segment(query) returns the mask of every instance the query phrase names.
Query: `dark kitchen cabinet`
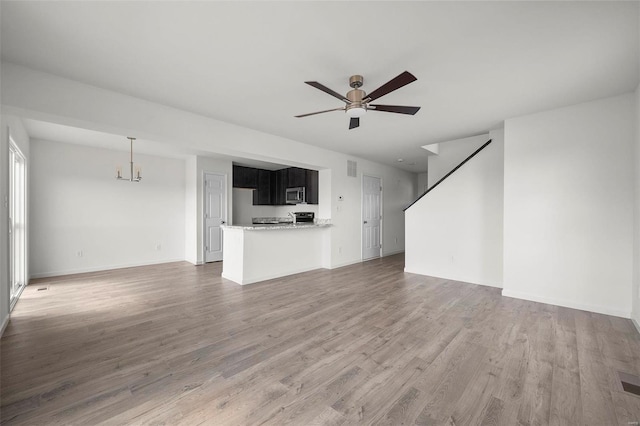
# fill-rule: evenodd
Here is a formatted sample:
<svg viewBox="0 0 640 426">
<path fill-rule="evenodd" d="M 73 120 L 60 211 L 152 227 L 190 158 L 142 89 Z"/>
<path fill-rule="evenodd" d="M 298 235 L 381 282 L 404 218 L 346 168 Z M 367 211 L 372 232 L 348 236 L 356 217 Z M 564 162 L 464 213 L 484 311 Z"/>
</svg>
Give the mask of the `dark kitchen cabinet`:
<svg viewBox="0 0 640 426">
<path fill-rule="evenodd" d="M 288 181 L 288 169 L 283 169 L 272 172 L 272 203 L 275 205 L 286 205 L 286 189 Z"/>
<path fill-rule="evenodd" d="M 319 180 L 318 171 L 312 170 L 305 170 L 306 174 L 306 195 L 308 204 L 318 204 L 318 182 Z"/>
<path fill-rule="evenodd" d="M 253 205 L 286 205 L 286 189 L 291 188 L 306 187 L 306 200 L 308 204 L 318 204 L 318 172 L 314 170 L 309 170 L 295 167 L 272 171 L 242 166 L 233 165 L 233 188 L 241 188 L 256 189 L 253 193 Z"/>
<path fill-rule="evenodd" d="M 293 167 L 286 169 L 288 171 L 287 182 L 287 188 L 305 187 L 307 179 L 307 170 L 301 168 Z"/>
<path fill-rule="evenodd" d="M 258 185 L 258 169 L 249 167 L 239 166 L 233 165 L 233 188 L 242 188 L 257 189 Z"/>
<path fill-rule="evenodd" d="M 273 205 L 272 196 L 272 172 L 268 170 L 257 169 L 257 189 L 253 193 L 253 205 Z"/>
</svg>

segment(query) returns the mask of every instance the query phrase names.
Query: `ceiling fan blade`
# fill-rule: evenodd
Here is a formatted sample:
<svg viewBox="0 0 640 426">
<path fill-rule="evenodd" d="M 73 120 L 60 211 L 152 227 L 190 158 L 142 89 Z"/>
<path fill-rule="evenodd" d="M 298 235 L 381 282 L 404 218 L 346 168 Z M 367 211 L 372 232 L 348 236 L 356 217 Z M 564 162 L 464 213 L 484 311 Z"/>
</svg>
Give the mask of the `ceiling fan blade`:
<svg viewBox="0 0 640 426">
<path fill-rule="evenodd" d="M 365 100 L 368 102 L 377 99 L 410 83 L 417 80 L 417 78 L 407 71 L 405 71 L 369 94 L 367 96 Z"/>
<path fill-rule="evenodd" d="M 351 104 L 351 100 L 350 102 L 345 96 L 338 93 L 316 81 L 307 81 L 305 83 L 322 91 L 343 101 L 347 103 L 347 104 Z"/>
<path fill-rule="evenodd" d="M 350 119 L 349 128 L 350 129 L 351 129 L 359 127 L 359 117 L 353 117 Z"/>
<path fill-rule="evenodd" d="M 333 111 L 345 110 L 345 108 L 343 107 L 341 108 L 337 108 L 326 110 L 315 112 L 299 115 L 295 116 L 295 118 L 298 118 L 305 117 L 313 115 L 320 114 Z"/>
<path fill-rule="evenodd" d="M 421 107 L 407 106 L 385 105 L 378 105 L 370 104 L 368 106 L 368 110 L 375 111 L 390 112 L 404 114 L 415 115 L 419 111 Z"/>
</svg>

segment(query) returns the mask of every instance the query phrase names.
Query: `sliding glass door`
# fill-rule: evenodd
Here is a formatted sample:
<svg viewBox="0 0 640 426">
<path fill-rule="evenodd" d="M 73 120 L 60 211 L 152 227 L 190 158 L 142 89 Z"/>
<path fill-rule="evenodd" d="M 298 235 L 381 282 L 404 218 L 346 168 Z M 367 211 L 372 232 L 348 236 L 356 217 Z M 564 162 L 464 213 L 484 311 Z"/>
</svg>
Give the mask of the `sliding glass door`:
<svg viewBox="0 0 640 426">
<path fill-rule="evenodd" d="M 13 308 L 26 284 L 26 252 L 27 248 L 26 241 L 26 164 L 25 158 L 12 139 L 10 139 L 9 150 L 9 242 L 9 261 L 10 297 L 11 309 Z"/>
</svg>

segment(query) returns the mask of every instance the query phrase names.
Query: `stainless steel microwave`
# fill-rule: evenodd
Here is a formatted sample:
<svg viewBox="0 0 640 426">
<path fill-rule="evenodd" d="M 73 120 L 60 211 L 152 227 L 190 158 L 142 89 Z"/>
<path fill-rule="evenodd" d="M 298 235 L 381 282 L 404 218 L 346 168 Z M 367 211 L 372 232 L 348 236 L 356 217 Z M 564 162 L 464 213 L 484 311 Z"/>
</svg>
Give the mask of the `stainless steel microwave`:
<svg viewBox="0 0 640 426">
<path fill-rule="evenodd" d="M 286 188 L 286 204 L 301 204 L 306 203 L 306 191 L 305 187 L 298 187 L 294 188 Z"/>
</svg>

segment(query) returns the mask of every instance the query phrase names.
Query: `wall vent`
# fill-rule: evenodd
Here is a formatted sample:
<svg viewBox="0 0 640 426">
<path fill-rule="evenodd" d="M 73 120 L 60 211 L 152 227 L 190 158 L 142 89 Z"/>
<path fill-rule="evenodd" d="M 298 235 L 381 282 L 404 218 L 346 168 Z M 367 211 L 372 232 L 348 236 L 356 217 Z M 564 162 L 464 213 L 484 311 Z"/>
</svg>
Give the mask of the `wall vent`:
<svg viewBox="0 0 640 426">
<path fill-rule="evenodd" d="M 357 161 L 347 160 L 347 176 L 352 177 L 357 177 Z"/>
</svg>

